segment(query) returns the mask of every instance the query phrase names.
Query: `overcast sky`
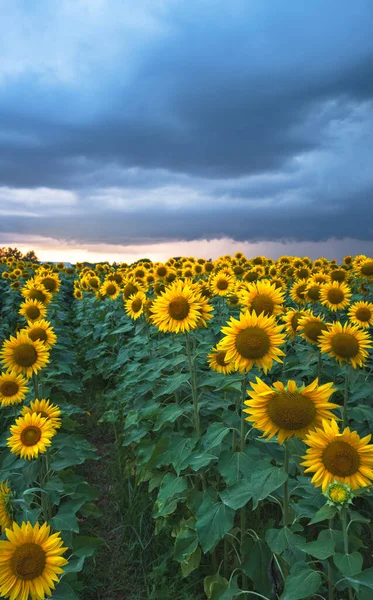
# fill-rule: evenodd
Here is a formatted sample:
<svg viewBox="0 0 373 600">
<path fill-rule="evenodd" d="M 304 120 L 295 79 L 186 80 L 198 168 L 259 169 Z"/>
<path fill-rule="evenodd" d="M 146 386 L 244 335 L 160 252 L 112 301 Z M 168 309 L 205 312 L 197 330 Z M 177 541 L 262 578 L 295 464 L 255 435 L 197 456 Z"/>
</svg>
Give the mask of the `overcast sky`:
<svg viewBox="0 0 373 600">
<path fill-rule="evenodd" d="M 77 260 L 89 257 L 130 260 L 145 256 L 158 260 L 180 253 L 211 257 L 243 249 L 248 255 L 265 254 L 274 258 L 283 253 L 341 258 L 344 254 L 373 253 L 373 0 L 101 0 L 0 0 L 0 244 L 36 249 L 41 258 Z"/>
</svg>

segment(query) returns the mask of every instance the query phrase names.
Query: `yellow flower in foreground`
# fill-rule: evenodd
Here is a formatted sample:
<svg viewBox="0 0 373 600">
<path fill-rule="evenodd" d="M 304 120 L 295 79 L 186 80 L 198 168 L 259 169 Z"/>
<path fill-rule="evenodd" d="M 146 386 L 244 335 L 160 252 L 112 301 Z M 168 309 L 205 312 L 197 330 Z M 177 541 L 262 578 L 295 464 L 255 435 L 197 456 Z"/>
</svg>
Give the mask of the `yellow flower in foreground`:
<svg viewBox="0 0 373 600">
<path fill-rule="evenodd" d="M 319 386 L 317 377 L 312 383 L 306 387 L 304 385 L 298 388 L 295 381 L 289 380 L 286 387 L 282 382 L 276 381 L 271 388 L 257 376 L 256 383 L 251 383 L 252 390 L 248 390 L 249 399 L 244 402 L 247 407 L 244 411 L 250 415 L 245 419 L 252 423 L 255 428 L 263 431 L 263 437 L 271 438 L 277 434 L 279 443 L 282 443 L 293 436 L 303 439 L 307 433 L 315 427 L 322 424 L 322 419 L 336 419 L 335 415 L 330 411 L 340 406 L 329 402 L 329 398 L 334 391 L 333 383 L 329 383 Z"/>
<path fill-rule="evenodd" d="M 328 331 L 323 331 L 319 338 L 319 344 L 321 351 L 328 354 L 336 359 L 341 366 L 343 362 L 350 363 L 355 368 L 363 365 L 368 356 L 367 348 L 372 347 L 372 343 L 371 338 L 367 332 L 362 330 L 357 326 L 346 323 L 342 326 L 341 322 L 336 322 L 329 326 Z"/>
<path fill-rule="evenodd" d="M 29 322 L 33 322 L 42 319 L 46 314 L 47 310 L 45 306 L 40 302 L 36 300 L 27 300 L 20 305 L 19 315 L 20 314 Z"/>
<path fill-rule="evenodd" d="M 370 325 L 373 325 L 373 303 L 369 303 L 365 301 L 359 301 L 352 304 L 348 312 L 348 316 L 351 322 L 354 324 L 364 328 L 369 328 Z"/>
<path fill-rule="evenodd" d="M 373 479 L 373 445 L 369 444 L 371 435 L 362 438 L 355 432 L 351 432 L 349 427 L 340 433 L 336 421 L 329 421 L 323 420 L 322 428 L 317 428 L 314 432 L 310 432 L 304 441 L 309 446 L 302 465 L 306 467 L 305 473 L 314 473 L 312 482 L 316 487 L 321 486 L 324 493 L 328 485 L 336 481 L 348 484 L 352 490 L 361 488 L 370 485 Z"/>
<path fill-rule="evenodd" d="M 49 321 L 45 320 L 38 320 L 28 325 L 25 331 L 31 340 L 36 341 L 42 341 L 47 349 L 51 349 L 57 342 L 57 337 L 52 326 Z"/>
<path fill-rule="evenodd" d="M 11 370 L 4 373 L 0 374 L 0 402 L 2 406 L 7 406 L 17 404 L 24 400 L 28 391 L 27 380 L 21 374 L 17 374 Z"/>
<path fill-rule="evenodd" d="M 37 458 L 39 454 L 47 452 L 47 447 L 51 445 L 51 438 L 55 435 L 56 431 L 54 426 L 50 419 L 42 417 L 36 413 L 32 413 L 16 419 L 16 423 L 10 427 L 11 436 L 7 440 L 7 445 L 12 453 L 19 455 L 22 459 L 30 459 Z"/>
<path fill-rule="evenodd" d="M 34 600 L 43 600 L 47 596 L 51 596 L 59 575 L 64 572 L 62 567 L 68 562 L 62 555 L 68 549 L 64 546 L 59 532 L 50 535 L 50 527 L 45 522 L 41 527 L 37 522 L 33 527 L 30 522 L 22 523 L 20 528 L 15 522 L 12 529 L 6 529 L 7 540 L 0 541 L 0 595 L 11 600 L 28 600 L 29 596 Z"/>
<path fill-rule="evenodd" d="M 41 369 L 49 363 L 49 353 L 42 341 L 34 341 L 29 338 L 28 334 L 24 332 L 20 332 L 16 337 L 11 336 L 10 339 L 4 342 L 2 351 L 0 353 L 0 359 L 7 369 L 11 369 L 18 374 L 23 374 L 26 378 L 31 378 L 33 373 L 37 373 Z"/>
<path fill-rule="evenodd" d="M 49 399 L 36 399 L 30 403 L 30 406 L 25 406 L 22 408 L 21 415 L 24 416 L 27 414 L 35 413 L 40 416 L 49 420 L 53 426 L 53 427 L 57 429 L 61 426 L 61 412 L 60 408 L 56 405 L 51 403 Z"/>
<path fill-rule="evenodd" d="M 350 303 L 350 299 L 352 294 L 350 288 L 343 282 L 334 281 L 330 283 L 325 283 L 322 287 L 320 293 L 320 300 L 321 304 L 326 306 L 329 310 L 334 311 L 338 310 L 343 309 Z"/>
<path fill-rule="evenodd" d="M 226 350 L 226 361 L 233 362 L 236 370 L 240 372 L 246 372 L 252 369 L 255 364 L 266 373 L 273 366 L 273 361 L 282 362 L 280 356 L 284 356 L 284 352 L 278 347 L 285 342 L 285 335 L 281 333 L 283 326 L 278 326 L 274 316 L 267 317 L 263 313 L 258 316 L 255 311 L 251 312 L 247 311 L 241 313 L 238 320 L 232 317 L 229 321 L 227 326 L 222 328 L 222 333 L 225 335 L 219 343 L 219 349 Z"/>
<path fill-rule="evenodd" d="M 242 291 L 240 295 L 240 302 L 244 307 L 250 311 L 255 311 L 257 315 L 264 313 L 267 316 L 279 314 L 283 312 L 282 305 L 284 302 L 284 298 L 283 291 L 267 280 L 261 280 L 257 282 L 249 284 L 246 290 Z"/>
<path fill-rule="evenodd" d="M 11 504 L 12 492 L 8 485 L 8 482 L 2 482 L 0 485 L 0 527 L 3 532 L 6 528 L 11 528 L 13 522 Z"/>
</svg>

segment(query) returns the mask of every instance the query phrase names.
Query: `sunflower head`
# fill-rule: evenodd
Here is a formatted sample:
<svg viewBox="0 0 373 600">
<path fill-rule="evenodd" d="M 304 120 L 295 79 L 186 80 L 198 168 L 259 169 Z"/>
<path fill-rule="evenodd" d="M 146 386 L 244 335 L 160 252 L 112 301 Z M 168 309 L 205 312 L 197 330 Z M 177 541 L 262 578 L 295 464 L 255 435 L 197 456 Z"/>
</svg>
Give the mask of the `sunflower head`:
<svg viewBox="0 0 373 600">
<path fill-rule="evenodd" d="M 364 366 L 368 356 L 368 349 L 372 347 L 372 343 L 371 338 L 368 333 L 357 326 L 346 323 L 343 326 L 339 321 L 329 325 L 328 330 L 322 332 L 319 337 L 318 341 L 321 351 L 328 354 L 337 360 L 340 365 L 344 363 L 349 363 L 355 368 Z"/>
<path fill-rule="evenodd" d="M 7 372 L 0 374 L 0 400 L 1 406 L 7 406 L 21 403 L 25 398 L 29 390 L 26 379 L 20 374 L 15 373 L 14 371 L 8 370 Z"/>
<path fill-rule="evenodd" d="M 211 369 L 219 373 L 222 373 L 226 375 L 234 371 L 234 364 L 226 360 L 226 350 L 222 350 L 217 347 L 213 348 L 211 353 L 208 356 L 208 363 Z"/>
<path fill-rule="evenodd" d="M 44 320 L 40 320 L 29 324 L 25 331 L 31 340 L 35 341 L 39 341 L 43 342 L 46 348 L 51 349 L 57 342 L 57 337 L 52 326 L 49 321 Z"/>
<path fill-rule="evenodd" d="M 47 447 L 51 445 L 51 441 L 56 432 L 55 427 L 49 418 L 47 419 L 34 412 L 32 412 L 16 419 L 15 424 L 10 427 L 11 436 L 7 440 L 7 444 L 11 452 L 18 455 L 22 458 L 27 459 L 37 458 L 39 454 L 47 452 Z"/>
<path fill-rule="evenodd" d="M 11 336 L 10 340 L 6 340 L 0 353 L 0 359 L 6 368 L 12 370 L 17 374 L 21 374 L 30 379 L 33 373 L 35 374 L 49 362 L 49 353 L 43 342 L 36 340 L 35 341 L 29 338 L 28 334 L 24 332 L 19 332 L 16 337 Z"/>
<path fill-rule="evenodd" d="M 7 481 L 0 483 L 0 527 L 3 532 L 7 528 L 11 528 L 13 521 L 13 506 L 12 501 L 13 495 L 12 491 L 9 486 Z"/>
<path fill-rule="evenodd" d="M 30 406 L 25 406 L 22 408 L 21 415 L 23 416 L 35 413 L 40 416 L 48 420 L 56 430 L 61 426 L 61 412 L 60 408 L 56 405 L 52 404 L 49 399 L 36 399 L 30 403 Z"/>
<path fill-rule="evenodd" d="M 29 322 L 33 322 L 42 319 L 46 314 L 46 307 L 40 302 L 36 300 L 30 300 L 28 299 L 20 305 L 19 313 Z"/>
</svg>

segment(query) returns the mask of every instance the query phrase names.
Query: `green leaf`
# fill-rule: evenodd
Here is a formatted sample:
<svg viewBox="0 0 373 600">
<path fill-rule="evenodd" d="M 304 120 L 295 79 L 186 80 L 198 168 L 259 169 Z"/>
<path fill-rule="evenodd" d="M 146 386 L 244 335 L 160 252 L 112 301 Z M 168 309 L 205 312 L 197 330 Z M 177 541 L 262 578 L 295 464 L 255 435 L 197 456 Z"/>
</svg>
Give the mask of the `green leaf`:
<svg viewBox="0 0 373 600">
<path fill-rule="evenodd" d="M 186 409 L 175 403 L 173 403 L 166 406 L 158 411 L 157 420 L 153 427 L 153 431 L 159 431 L 167 422 L 172 423 L 180 416 L 185 413 L 185 410 Z"/>
<path fill-rule="evenodd" d="M 79 500 L 71 500 L 61 505 L 56 515 L 51 519 L 50 523 L 54 529 L 61 531 L 65 530 L 70 531 L 77 533 L 79 532 L 79 527 L 77 522 L 76 513 L 81 507 L 84 503 L 84 499 Z"/>
<path fill-rule="evenodd" d="M 188 488 L 186 478 L 182 477 L 178 477 L 170 473 L 167 473 L 162 480 L 154 508 L 154 518 L 163 517 L 167 517 L 167 515 L 172 514 L 176 509 L 178 502 L 186 498 L 183 493 Z"/>
<path fill-rule="evenodd" d="M 320 574 L 312 569 L 304 562 L 297 562 L 292 566 L 289 574 L 286 579 L 284 591 L 279 600 L 299 600 L 312 597 L 320 587 L 322 582 Z"/>
<path fill-rule="evenodd" d="M 315 514 L 313 518 L 310 520 L 310 524 L 314 524 L 327 520 L 331 519 L 336 515 L 337 511 L 338 510 L 334 507 L 326 504 L 320 508 Z"/>
<path fill-rule="evenodd" d="M 288 477 L 287 473 L 282 469 L 275 467 L 271 467 L 266 469 L 258 468 L 258 470 L 253 471 L 251 475 L 251 481 L 253 504 L 253 509 L 256 509 L 259 501 L 266 498 L 274 491 L 284 484 Z"/>
<path fill-rule="evenodd" d="M 220 423 L 212 423 L 208 428 L 205 434 L 202 439 L 202 445 L 206 453 L 210 451 L 221 443 L 225 436 L 229 434 L 230 430 L 224 425 Z"/>
<path fill-rule="evenodd" d="M 252 488 L 251 481 L 247 479 L 244 479 L 231 486 L 220 493 L 220 497 L 224 504 L 231 508 L 231 509 L 236 510 L 246 505 L 252 497 Z"/>
<path fill-rule="evenodd" d="M 233 528 L 235 511 L 228 507 L 218 500 L 215 490 L 209 487 L 203 494 L 203 501 L 198 510 L 196 516 L 196 530 L 204 553 L 208 552 L 215 547 L 219 540 L 223 538 L 227 532 Z"/>
<path fill-rule="evenodd" d="M 186 529 L 180 532 L 177 536 L 175 540 L 174 551 L 174 557 L 178 562 L 182 562 L 187 557 L 194 553 L 198 545 L 198 540 L 196 531 L 188 527 Z"/>
<path fill-rule="evenodd" d="M 329 530 L 325 530 L 320 532 L 316 541 L 311 542 L 298 546 L 300 550 L 320 560 L 324 560 L 333 555 L 335 550 L 335 542 L 331 538 L 329 534 Z"/>
<path fill-rule="evenodd" d="M 219 592 L 217 593 L 223 592 L 226 590 L 229 584 L 228 580 L 217 573 L 217 574 L 210 576 L 205 577 L 204 582 L 204 590 L 206 595 L 209 600 L 211 600 L 214 593 Z"/>
<path fill-rule="evenodd" d="M 88 557 L 93 556 L 97 548 L 101 546 L 105 543 L 103 539 L 93 537 L 81 536 L 74 536 L 73 545 L 73 552 L 75 556 L 84 558 Z"/>
<path fill-rule="evenodd" d="M 55 591 L 53 591 L 53 600 L 79 600 L 78 596 L 76 596 L 76 595 L 71 587 L 68 583 L 64 581 L 60 581 L 57 585 Z"/>
<path fill-rule="evenodd" d="M 361 585 L 366 587 L 370 589 L 373 589 L 373 568 L 369 568 L 356 575 L 347 577 L 346 578 L 350 583 Z"/>
<path fill-rule="evenodd" d="M 183 577 L 187 577 L 190 573 L 199 568 L 200 563 L 202 554 L 201 552 L 201 548 L 198 546 L 193 553 L 187 556 L 181 563 L 181 569 Z"/>
<path fill-rule="evenodd" d="M 337 553 L 333 556 L 334 563 L 341 573 L 346 577 L 351 577 L 360 573 L 361 573 L 363 565 L 363 556 L 358 552 L 356 551 L 349 554 L 345 554 Z"/>
<path fill-rule="evenodd" d="M 285 527 L 281 529 L 268 529 L 265 535 L 265 539 L 269 547 L 273 553 L 277 554 L 281 554 L 284 550 L 288 548 L 292 550 L 303 545 L 305 541 L 302 537 L 298 535 L 293 533 L 288 527 Z"/>
<path fill-rule="evenodd" d="M 241 568 L 251 580 L 254 583 L 255 589 L 265 596 L 269 596 L 271 591 L 272 586 L 268 576 L 268 568 L 272 557 L 272 553 L 267 545 L 263 540 L 259 539 L 254 540 L 249 536 L 244 542 L 241 550 L 243 559 L 241 566 Z"/>
<path fill-rule="evenodd" d="M 224 450 L 220 456 L 218 465 L 219 471 L 228 486 L 230 486 L 238 482 L 239 480 L 248 475 L 255 464 L 260 458 L 260 453 L 257 448 L 248 446 L 244 452 L 233 452 L 230 450 Z"/>
</svg>

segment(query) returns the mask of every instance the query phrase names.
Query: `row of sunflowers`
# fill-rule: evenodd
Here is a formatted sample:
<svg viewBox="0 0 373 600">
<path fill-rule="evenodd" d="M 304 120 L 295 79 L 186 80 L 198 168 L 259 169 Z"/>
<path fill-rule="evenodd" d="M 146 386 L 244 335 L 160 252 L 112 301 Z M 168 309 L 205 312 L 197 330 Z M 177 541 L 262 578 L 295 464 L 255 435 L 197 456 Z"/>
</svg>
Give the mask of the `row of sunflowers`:
<svg viewBox="0 0 373 600">
<path fill-rule="evenodd" d="M 160 264 L 145 260 L 129 265 L 36 265 L 31 268 L 7 261 L 1 276 L 9 292 L 23 296 L 18 313 L 28 321 L 27 330 L 4 342 L 1 358 L 10 384 L 20 375 L 26 378 L 47 365 L 35 346 L 54 343 L 50 312 L 60 279 L 70 285 L 70 293 L 59 303 L 74 314 L 74 347 L 79 356 L 80 382 L 96 380 L 104 389 L 105 410 L 100 421 L 114 429 L 124 477 L 146 488 L 152 499 L 156 534 L 172 537 L 173 557 L 180 565 L 182 578 L 192 577 L 198 594 L 202 578 L 204 595 L 211 600 L 257 597 L 268 599 L 295 600 L 305 598 L 369 598 L 373 587 L 371 512 L 373 471 L 373 446 L 370 441 L 372 370 L 373 260 L 365 256 L 346 256 L 341 262 L 284 256 L 275 261 L 259 255 L 251 260 L 240 253 L 213 261 L 182 256 Z M 11 433 L 22 435 L 26 415 L 22 414 Z M 8 560 L 6 582 L 18 581 Z M 11 437 L 6 440 L 12 453 L 21 448 Z M 56 385 L 58 379 L 52 372 L 42 383 Z M 34 347 L 32 361 L 23 344 Z M 57 425 L 48 421 L 48 432 L 56 431 Z M 41 386 L 33 375 L 34 391 Z M 32 583 L 24 593 L 33 593 Z"/>
</svg>

